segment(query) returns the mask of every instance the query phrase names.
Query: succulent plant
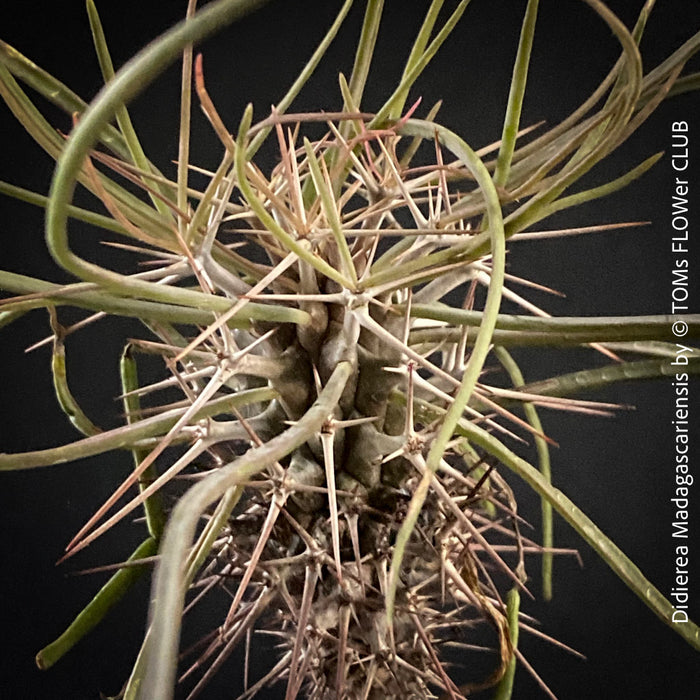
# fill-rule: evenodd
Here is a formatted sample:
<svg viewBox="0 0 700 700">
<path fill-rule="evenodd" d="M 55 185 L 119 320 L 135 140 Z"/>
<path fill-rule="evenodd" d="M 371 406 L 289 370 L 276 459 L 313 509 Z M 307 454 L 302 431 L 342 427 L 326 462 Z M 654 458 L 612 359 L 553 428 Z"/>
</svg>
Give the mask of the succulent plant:
<svg viewBox="0 0 700 700">
<path fill-rule="evenodd" d="M 468 137 L 440 124 L 439 105 L 426 105 L 414 94 L 416 82 L 449 35 L 460 32 L 468 0 L 444 8 L 441 0 L 428 4 L 399 79 L 378 105 L 367 108 L 365 92 L 384 2 L 367 0 L 351 73 L 339 78 L 338 98 L 308 111 L 294 108 L 295 99 L 327 52 L 353 4 L 346 1 L 292 88 L 259 118 L 250 105 L 237 120 L 218 111 L 204 55 L 194 54 L 193 45 L 256 8 L 259 2 L 219 0 L 194 11 L 115 72 L 95 4 L 86 3 L 105 87 L 89 105 L 9 45 L 0 44 L 0 94 L 27 131 L 58 163 L 47 198 L 3 182 L 3 193 L 46 207 L 47 250 L 72 281 L 60 284 L 13 272 L 0 272 L 0 286 L 10 294 L 0 308 L 5 333 L 34 308 L 49 310 L 52 379 L 60 407 L 83 437 L 63 446 L 0 455 L 1 471 L 48 467 L 113 451 L 131 452 L 133 468 L 71 539 L 61 560 L 70 559 L 126 519 L 145 513 L 145 537 L 64 633 L 37 655 L 38 666 L 49 668 L 89 631 L 144 573 L 154 572 L 148 631 L 121 698 L 172 698 L 178 682 L 188 698 L 198 695 L 241 647 L 249 657 L 254 632 L 272 637 L 277 657 L 232 696 L 251 697 L 279 684 L 286 698 L 466 698 L 485 690 L 498 699 L 510 698 L 516 666 L 527 670 L 552 694 L 517 646 L 520 634 L 539 633 L 520 606 L 533 554 L 541 560 L 542 597 L 552 597 L 552 556 L 572 552 L 553 543 L 552 510 L 565 519 L 654 614 L 700 650 L 700 630 L 691 622 L 673 623 L 674 606 L 567 495 L 566 480 L 550 477 L 550 437 L 538 414 L 541 408 L 591 415 L 614 413 L 619 405 L 578 396 L 622 382 L 672 376 L 683 385 L 700 369 L 694 342 L 700 333 L 698 315 L 552 317 L 521 292 L 538 285 L 507 271 L 507 246 L 613 228 L 612 224 L 561 229 L 544 222 L 564 210 L 615 193 L 654 166 L 657 154 L 595 187 L 578 182 L 637 131 L 664 98 L 695 88 L 699 76 L 683 70 L 700 45 L 699 32 L 656 68 L 643 71 L 638 46 L 653 4 L 648 1 L 630 30 L 599 0 L 585 1 L 621 45 L 620 59 L 581 107 L 552 127 L 522 125 L 521 113 L 538 10 L 536 0 L 526 4 L 500 140 L 475 150 Z M 65 347 L 87 327 L 103 328 L 105 316 L 137 319 L 142 335 L 125 337 L 120 363 L 124 424 L 103 430 L 72 392 Z M 176 174 L 148 160 L 126 106 L 181 57 L 183 75 Z M 531 383 L 521 366 L 540 348 L 585 347 L 584 366 Z M 183 614 L 218 600 L 216 626 L 185 650 L 180 643 Z M 198 105 L 218 140 L 219 162 L 202 167 L 191 134 L 192 106 Z M 541 498 L 540 534 L 533 538 L 519 515 L 513 475 Z M 486 646 L 495 650 L 489 669 L 458 680 L 453 656 Z M 74 248 L 73 221 L 99 236 L 131 265 L 117 268 L 102 251 Z M 37 108 L 27 86 L 71 116 L 75 126 L 67 137 L 53 129 Z M 72 204 L 77 183 L 94 196 Z M 536 447 L 535 465 L 522 456 L 527 442 Z M 142 363 L 152 368 L 148 382 L 138 379 Z M 70 317 L 64 306 L 87 312 Z M 688 362 L 674 365 L 679 350 Z"/>
</svg>

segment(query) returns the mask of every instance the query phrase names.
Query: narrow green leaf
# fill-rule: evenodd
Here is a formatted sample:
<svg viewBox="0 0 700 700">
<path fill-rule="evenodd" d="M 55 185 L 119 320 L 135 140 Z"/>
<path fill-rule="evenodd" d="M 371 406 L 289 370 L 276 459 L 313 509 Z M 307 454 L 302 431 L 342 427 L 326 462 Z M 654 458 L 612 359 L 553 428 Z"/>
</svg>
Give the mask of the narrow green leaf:
<svg viewBox="0 0 700 700">
<path fill-rule="evenodd" d="M 297 78 L 284 96 L 275 107 L 279 114 L 284 114 L 313 73 L 337 34 L 352 6 L 354 0 L 345 0 L 333 23 L 315 51 Z M 267 127 L 262 130 L 252 139 L 248 149 L 247 157 L 252 158 L 270 133 L 272 127 Z"/>
<path fill-rule="evenodd" d="M 603 185 L 555 200 L 550 204 L 541 208 L 538 212 L 536 220 L 528 219 L 528 225 L 532 225 L 537 221 L 545 218 L 556 212 L 590 201 L 607 196 L 623 188 L 638 178 L 650 169 L 663 155 L 663 151 L 648 158 L 640 164 L 623 175 Z M 521 224 L 515 223 L 510 227 L 508 221 L 506 225 L 508 233 L 513 232 Z"/>
<path fill-rule="evenodd" d="M 237 505 L 243 492 L 243 486 L 237 485 L 228 490 L 217 505 L 212 516 L 208 521 L 189 557 L 185 580 L 189 586 L 209 554 L 214 543 L 219 536 L 222 528 L 226 526 L 233 508 Z"/>
<path fill-rule="evenodd" d="M 3 308 L 8 311 L 24 311 L 49 305 L 68 305 L 123 316 L 155 321 L 165 321 L 177 324 L 208 325 L 215 320 L 214 313 L 225 313 L 231 309 L 232 301 L 220 296 L 196 292 L 172 286 L 174 304 L 168 304 L 123 298 L 104 292 L 91 283 L 81 283 L 63 286 L 21 275 L 0 270 L 0 289 L 18 294 L 41 295 L 41 298 L 3 302 Z M 240 313 L 235 314 L 228 322 L 231 327 L 249 328 L 251 321 L 257 320 L 308 325 L 311 320 L 307 312 L 294 308 L 249 302 Z"/>
<path fill-rule="evenodd" d="M 109 83 L 114 77 L 114 69 L 102 25 L 94 0 L 87 0 L 86 5 L 96 52 L 105 84 Z M 126 106 L 122 104 L 116 109 L 116 117 L 119 128 L 124 136 L 130 154 L 134 164 L 144 172 L 152 172 L 151 165 L 138 138 Z M 166 218 L 172 218 L 171 210 L 161 198 L 150 193 L 151 199 L 156 209 Z M 151 184 L 159 194 L 164 194 L 161 190 L 159 183 L 155 181 Z"/>
<path fill-rule="evenodd" d="M 553 517 L 551 503 L 541 496 L 542 540 L 542 545 L 545 550 L 542 554 L 542 582 L 543 598 L 547 600 L 552 600 L 552 578 L 553 556 L 550 550 L 554 547 L 553 534 Z M 548 442 L 541 436 L 545 434 L 537 409 L 532 403 L 525 402 L 522 407 L 527 420 L 533 429 L 540 473 L 546 481 L 551 483 L 551 462 Z M 494 353 L 510 377 L 515 388 L 522 388 L 525 384 L 522 373 L 518 365 L 509 353 L 503 347 L 495 347 Z"/>
<path fill-rule="evenodd" d="M 186 44 L 198 41 L 260 5 L 263 0 L 220 0 L 209 4 L 193 20 L 181 22 L 164 34 L 158 42 L 151 43 L 126 64 L 105 87 L 83 116 L 59 157 L 52 184 L 46 220 L 47 242 L 51 254 L 60 266 L 81 279 L 98 283 L 106 289 L 122 296 L 140 297 L 154 301 L 174 302 L 176 297 L 189 298 L 192 306 L 197 306 L 203 294 L 126 277 L 89 262 L 75 254 L 69 246 L 67 225 L 68 207 L 85 158 L 98 139 L 100 134 L 122 105 L 126 105 L 176 59 Z"/>
<path fill-rule="evenodd" d="M 69 208 L 69 216 L 74 219 L 82 221 L 103 229 L 126 235 L 125 229 L 117 222 L 112 218 L 78 207 L 71 205 Z M 0 181 L 0 194 L 2 194 L 27 203 L 44 208 L 48 205 L 48 197 L 5 182 Z"/>
<path fill-rule="evenodd" d="M 85 414 L 71 392 L 68 384 L 66 372 L 66 361 L 64 341 L 64 335 L 65 329 L 58 323 L 55 308 L 50 305 L 49 310 L 52 329 L 54 333 L 54 337 L 51 364 L 54 388 L 59 405 L 70 421 L 80 432 L 87 436 L 96 435 L 102 432 L 100 428 L 96 427 Z"/>
<path fill-rule="evenodd" d="M 144 566 L 133 565 L 140 560 L 155 555 L 157 551 L 157 546 L 155 540 L 149 536 L 134 552 L 128 559 L 130 565 L 118 570 L 107 582 L 61 635 L 53 642 L 42 649 L 36 656 L 36 664 L 42 670 L 48 669 L 64 656 L 67 652 L 104 619 L 107 614 L 123 597 L 132 586 L 148 569 Z"/>
<path fill-rule="evenodd" d="M 418 63 L 425 52 L 427 45 L 445 0 L 432 0 L 431 4 L 426 14 L 420 30 L 415 40 L 403 71 L 401 82 L 405 84 L 403 91 L 396 98 L 388 115 L 389 119 L 399 119 L 403 111 L 410 89 L 410 85 L 406 80 L 407 77 Z"/>
<path fill-rule="evenodd" d="M 356 51 L 355 60 L 349 83 L 350 92 L 353 104 L 359 107 L 362 103 L 362 98 L 374 52 L 385 0 L 368 0 L 361 32 Z M 344 110 L 350 109 L 350 105 L 346 103 Z"/>
<path fill-rule="evenodd" d="M 675 624 L 672 619 L 675 608 L 646 578 L 636 565 L 561 491 L 548 483 L 535 467 L 513 453 L 492 435 L 477 425 L 463 421 L 461 427 L 470 440 L 497 458 L 506 466 L 523 479 L 527 484 L 551 503 L 553 507 L 581 536 L 622 581 L 666 624 L 689 643 L 694 648 L 700 651 L 700 628 L 692 621 L 682 624 Z"/>
<path fill-rule="evenodd" d="M 508 593 L 506 604 L 509 634 L 510 641 L 513 651 L 505 673 L 498 685 L 493 700 L 511 700 L 517 663 L 515 651 L 517 649 L 519 633 L 519 621 L 520 595 L 517 587 L 513 587 Z"/>
<path fill-rule="evenodd" d="M 12 75 L 19 79 L 70 116 L 74 114 L 82 114 L 87 107 L 87 103 L 66 86 L 26 57 L 13 47 L 0 40 L 0 63 L 4 65 Z M 111 150 L 124 158 L 128 158 L 129 154 L 123 135 L 113 126 L 108 125 L 100 136 L 100 141 Z"/>
<path fill-rule="evenodd" d="M 177 190 L 177 207 L 180 212 L 186 213 L 188 209 L 188 186 L 190 155 L 191 114 L 192 88 L 193 44 L 188 44 L 183 48 L 180 96 L 180 123 L 178 137 Z M 178 229 L 182 238 L 188 242 L 188 232 L 185 217 L 181 216 L 178 219 Z M 186 21 L 191 20 L 195 13 L 197 0 L 188 0 L 186 15 Z"/>
<path fill-rule="evenodd" d="M 687 324 L 686 339 L 700 337 L 700 314 L 692 314 L 681 316 L 664 315 L 625 317 L 545 317 L 499 314 L 496 323 L 496 329 L 504 331 L 526 331 L 543 334 L 552 333 L 567 333 L 577 336 L 576 340 L 583 343 L 610 340 L 671 340 L 675 338 L 672 331 L 674 323 L 680 321 Z M 478 327 L 482 323 L 483 312 L 451 308 L 445 305 L 435 303 L 422 305 L 416 304 L 411 307 L 411 315 L 418 318 L 430 319 L 452 324 Z"/>
<path fill-rule="evenodd" d="M 249 105 L 245 112 L 240 125 L 238 137 L 238 146 L 235 157 L 238 185 L 243 195 L 251 208 L 256 214 L 262 223 L 278 240 L 288 250 L 294 253 L 301 259 L 307 262 L 320 273 L 337 282 L 344 288 L 349 289 L 354 288 L 352 282 L 317 255 L 313 253 L 307 240 L 296 240 L 288 233 L 282 227 L 266 209 L 251 186 L 246 173 L 246 139 L 252 120 L 252 106 Z"/>
<path fill-rule="evenodd" d="M 14 115 L 37 144 L 53 158 L 57 160 L 65 147 L 66 143 L 51 125 L 47 121 L 19 85 L 11 74 L 4 66 L 0 64 L 0 94 Z M 172 239 L 172 232 L 168 229 L 160 215 L 144 202 L 101 173 L 97 173 L 102 185 L 110 196 L 123 207 L 127 216 L 138 226 L 147 231 L 154 237 L 163 239 L 165 243 Z M 90 191 L 94 193 L 94 185 L 84 172 L 82 160 L 76 176 L 79 182 Z"/>
<path fill-rule="evenodd" d="M 133 355 L 131 344 L 127 344 L 120 358 L 120 372 L 122 385 L 123 403 L 127 424 L 132 425 L 137 424 L 140 411 L 140 401 L 137 392 L 139 386 L 137 365 Z M 150 535 L 157 543 L 160 539 L 167 521 L 162 492 L 158 491 L 145 499 L 144 506 L 147 526 Z M 158 474 L 155 464 L 151 464 L 140 476 L 138 481 L 140 493 L 157 478 Z M 149 450 L 136 447 L 131 450 L 136 469 L 148 455 Z"/>
<path fill-rule="evenodd" d="M 516 59 L 510 86 L 509 96 L 502 134 L 493 180 L 496 187 L 504 187 L 507 181 L 518 132 L 532 46 L 538 7 L 538 0 L 529 0 L 522 26 Z"/>
<path fill-rule="evenodd" d="M 407 514 L 398 532 L 390 567 L 386 597 L 387 620 L 392 624 L 395 599 L 404 552 L 425 500 L 432 477 L 438 468 L 448 444 L 471 396 L 488 354 L 499 311 L 504 280 L 506 252 L 502 213 L 497 192 L 490 175 L 481 161 L 471 148 L 453 133 L 443 127 L 426 122 L 411 119 L 402 128 L 402 132 L 427 138 L 437 137 L 441 143 L 463 162 L 473 175 L 482 191 L 485 201 L 491 239 L 492 259 L 490 280 L 481 324 L 459 388 L 431 444 L 426 462 L 426 470 L 410 502 Z"/>
<path fill-rule="evenodd" d="M 322 208 L 329 225 L 339 253 L 344 276 L 351 280 L 353 289 L 357 288 L 357 275 L 347 240 L 343 232 L 339 213 L 336 207 L 336 201 L 327 178 L 324 177 L 309 140 L 304 137 L 304 147 L 315 187 L 320 196 Z"/>
<path fill-rule="evenodd" d="M 394 113 L 401 102 L 402 96 L 407 93 L 453 30 L 471 0 L 461 0 L 442 28 L 420 57 L 403 77 L 400 83 L 367 127 L 374 128 L 386 121 L 390 114 Z"/>
<path fill-rule="evenodd" d="M 187 409 L 169 409 L 159 415 L 144 419 L 129 425 L 107 431 L 58 447 L 22 453 L 0 453 L 0 471 L 10 471 L 31 469 L 39 467 L 54 466 L 103 453 L 109 450 L 142 448 L 151 450 L 177 421 Z M 206 417 L 229 413 L 233 409 L 256 403 L 270 401 L 278 395 L 272 388 L 265 387 L 258 389 L 252 389 L 212 400 L 192 417 L 193 422 Z"/>
<path fill-rule="evenodd" d="M 574 372 L 528 384 L 522 385 L 522 391 L 546 396 L 561 397 L 572 396 L 591 391 L 599 390 L 607 386 L 621 382 L 672 377 L 682 368 L 668 358 L 620 363 L 599 368 Z M 694 354 L 689 357 L 688 364 L 683 366 L 682 371 L 692 375 L 700 374 L 700 348 L 692 348 Z"/>
</svg>

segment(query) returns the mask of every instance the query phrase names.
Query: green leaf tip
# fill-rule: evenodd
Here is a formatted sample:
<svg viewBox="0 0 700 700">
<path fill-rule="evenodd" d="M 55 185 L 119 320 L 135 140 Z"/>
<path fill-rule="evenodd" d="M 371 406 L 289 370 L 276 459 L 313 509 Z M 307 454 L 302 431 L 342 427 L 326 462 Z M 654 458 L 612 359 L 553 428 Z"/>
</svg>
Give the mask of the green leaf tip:
<svg viewBox="0 0 700 700">
<path fill-rule="evenodd" d="M 56 640 L 39 651 L 35 658 L 36 666 L 42 670 L 46 670 L 54 665 L 58 661 L 86 635 L 97 625 L 102 621 L 107 614 L 123 597 L 130 588 L 145 572 L 144 566 L 135 565 L 140 560 L 153 556 L 158 549 L 154 539 L 149 537 L 133 552 L 128 561 L 130 565 L 118 570 L 107 582 L 94 597 L 76 617 L 68 627 Z"/>
</svg>

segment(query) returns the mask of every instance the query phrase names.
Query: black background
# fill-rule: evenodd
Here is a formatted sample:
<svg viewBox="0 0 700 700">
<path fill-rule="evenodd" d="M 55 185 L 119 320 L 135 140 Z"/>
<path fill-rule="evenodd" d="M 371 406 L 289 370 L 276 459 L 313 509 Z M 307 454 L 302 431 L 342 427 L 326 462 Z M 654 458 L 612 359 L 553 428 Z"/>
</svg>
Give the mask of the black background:
<svg viewBox="0 0 700 700">
<path fill-rule="evenodd" d="M 119 527 L 74 562 L 57 568 L 53 564 L 70 538 L 129 469 L 129 457 L 120 453 L 38 471 L 0 475 L 1 570 L 0 575 L 0 697 L 92 699 L 119 691 L 143 633 L 148 589 L 145 580 L 107 621 L 55 668 L 42 674 L 32 665 L 35 652 L 60 632 L 101 583 L 102 576 L 70 576 L 70 571 L 126 557 L 142 536 L 138 527 Z M 531 637 L 522 639 L 522 650 L 559 698 L 690 697 L 700 678 L 698 655 L 636 599 L 567 525 L 556 520 L 556 544 L 580 548 L 584 568 L 568 557 L 555 562 L 555 600 L 524 603 L 525 611 L 541 619 L 544 630 L 588 656 L 584 662 Z M 637 407 L 610 419 L 544 414 L 546 431 L 561 445 L 554 455 L 554 480 L 637 564 L 665 595 L 673 584 L 670 494 L 673 488 L 672 395 L 668 380 L 606 391 L 602 398 Z M 564 299 L 531 292 L 528 297 L 557 315 L 602 315 L 668 313 L 670 309 L 670 197 L 673 174 L 667 157 L 652 172 L 617 196 L 546 221 L 546 228 L 618 221 L 652 221 L 652 225 L 600 235 L 510 246 L 509 270 L 567 293 Z M 208 89 L 233 133 L 246 103 L 252 101 L 260 117 L 285 91 L 330 24 L 341 2 L 275 2 L 203 45 Z M 414 94 L 423 96 L 423 109 L 443 98 L 440 120 L 477 148 L 499 138 L 524 2 L 474 1 Z M 542 0 L 522 124 L 558 122 L 587 97 L 617 58 L 618 48 L 611 33 L 583 2 Z M 38 310 L 2 330 L 2 431 L 0 449 L 9 452 L 53 446 L 76 438 L 54 401 L 46 348 L 26 355 L 23 348 L 48 334 L 46 314 Z M 88 100 L 99 90 L 100 78 L 82 2 L 41 0 L 4 11 L 1 36 Z M 90 416 L 107 428 L 119 422 L 117 362 L 123 339 L 140 332 L 137 325 L 119 319 L 94 325 L 68 342 L 70 383 Z M 0 202 L 0 257 L 2 269 L 67 282 L 44 249 L 41 210 L 3 198 Z M 99 5 L 116 67 L 182 16 L 186 3 L 124 0 Z M 132 106 L 132 116 L 151 159 L 172 175 L 177 151 L 179 68 L 174 68 Z M 395 85 L 426 3 L 388 1 L 364 108 L 377 108 Z M 699 98 L 686 94 L 663 106 L 615 156 L 589 175 L 589 186 L 618 175 L 650 154 L 669 148 L 671 121 L 689 120 L 694 141 Z M 46 193 L 53 165 L 2 106 L 0 110 L 0 179 Z M 362 14 L 360 0 L 317 74 L 296 104 L 298 110 L 338 108 L 337 71 L 349 74 Z M 655 8 L 641 47 L 647 71 L 700 28 L 697 3 L 674 0 Z M 521 354 L 527 379 L 534 380 L 571 367 L 604 362 L 591 351 L 543 352 Z M 197 113 L 193 159 L 204 166 L 215 166 L 221 152 Z M 234 660 L 211 689 L 212 698 L 235 698 L 239 671 Z M 516 698 L 544 697 L 522 669 L 516 680 Z M 608 2 L 629 27 L 642 2 Z M 537 502 L 513 480 L 525 515 L 537 523 Z M 700 619 L 698 553 L 691 550 L 695 567 L 692 582 L 694 618 Z M 93 247 L 88 230 L 76 229 L 71 243 L 88 252 Z M 538 593 L 538 562 L 532 561 L 531 591 Z M 46 108 L 58 127 L 68 130 L 66 117 Z M 700 198 L 694 192 L 692 222 L 700 218 Z M 692 174 L 700 172 L 700 152 L 694 145 Z M 697 416 L 699 386 L 694 385 L 694 409 Z M 120 255 L 110 252 L 110 264 L 119 265 Z M 690 527 L 698 529 L 695 507 Z M 284 697 L 270 690 L 261 697 Z"/>
</svg>

